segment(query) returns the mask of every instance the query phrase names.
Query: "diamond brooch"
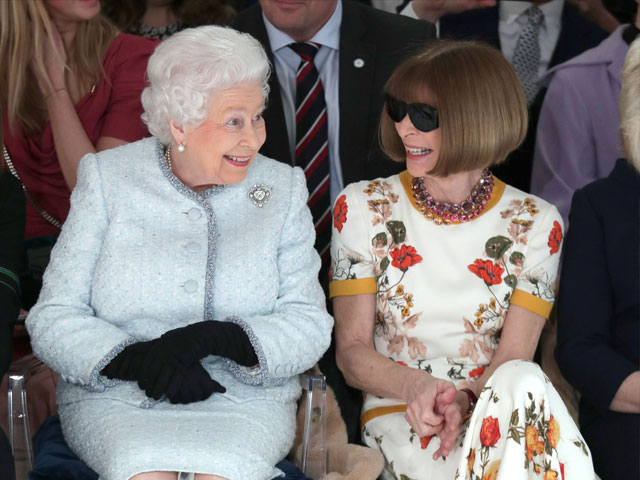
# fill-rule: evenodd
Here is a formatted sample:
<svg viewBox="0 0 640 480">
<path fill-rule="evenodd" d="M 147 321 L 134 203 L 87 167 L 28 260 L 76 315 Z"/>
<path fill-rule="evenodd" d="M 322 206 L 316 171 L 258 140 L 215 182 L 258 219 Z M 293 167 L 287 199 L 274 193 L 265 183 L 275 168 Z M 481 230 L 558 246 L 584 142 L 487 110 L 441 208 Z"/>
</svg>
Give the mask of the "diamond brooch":
<svg viewBox="0 0 640 480">
<path fill-rule="evenodd" d="M 261 185 L 254 185 L 252 189 L 248 193 L 249 197 L 256 206 L 262 208 L 268 201 L 271 195 L 271 190 L 264 185 L 260 184 Z"/>
</svg>

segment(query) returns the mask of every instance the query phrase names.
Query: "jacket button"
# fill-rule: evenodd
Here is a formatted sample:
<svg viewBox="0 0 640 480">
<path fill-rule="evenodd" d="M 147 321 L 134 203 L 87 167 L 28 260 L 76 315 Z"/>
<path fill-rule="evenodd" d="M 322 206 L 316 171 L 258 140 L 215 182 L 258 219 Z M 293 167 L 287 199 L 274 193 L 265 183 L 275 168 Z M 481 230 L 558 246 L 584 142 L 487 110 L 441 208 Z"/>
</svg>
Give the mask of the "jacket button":
<svg viewBox="0 0 640 480">
<path fill-rule="evenodd" d="M 197 208 L 193 208 L 189 210 L 187 214 L 189 219 L 190 220 L 194 221 L 200 219 L 200 218 L 202 215 L 201 211 Z"/>
<path fill-rule="evenodd" d="M 195 253 L 199 251 L 200 250 L 200 246 L 198 243 L 194 242 L 191 242 L 186 245 L 186 249 L 191 253 Z"/>
<path fill-rule="evenodd" d="M 198 285 L 196 281 L 194 280 L 187 280 L 183 286 L 185 291 L 188 293 L 194 293 L 197 289 Z"/>
</svg>

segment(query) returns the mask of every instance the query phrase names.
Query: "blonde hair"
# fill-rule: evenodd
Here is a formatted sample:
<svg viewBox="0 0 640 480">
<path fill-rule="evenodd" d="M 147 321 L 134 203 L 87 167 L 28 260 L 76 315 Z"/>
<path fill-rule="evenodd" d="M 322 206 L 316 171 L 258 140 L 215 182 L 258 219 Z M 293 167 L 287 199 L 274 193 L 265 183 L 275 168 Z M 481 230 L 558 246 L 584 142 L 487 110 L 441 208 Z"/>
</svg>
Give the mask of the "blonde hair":
<svg viewBox="0 0 640 480">
<path fill-rule="evenodd" d="M 52 23 L 42 0 L 22 0 L 18 1 L 0 1 L 0 109 L 6 109 L 9 126 L 13 131 L 17 120 L 27 135 L 40 133 L 48 119 L 43 97 L 34 74 L 31 70 L 30 61 L 39 72 L 45 73 L 45 60 L 42 45 L 45 40 L 53 43 Z M 106 50 L 119 31 L 105 18 L 98 15 L 90 20 L 79 22 L 77 32 L 72 45 L 67 54 L 67 65 L 77 80 L 71 87 L 78 91 L 71 91 L 72 98 L 78 98 L 94 82 L 103 74 L 102 61 Z M 2 136 L 2 129 L 0 129 L 0 141 Z M 49 88 L 53 89 L 53 85 L 49 84 Z"/>
<path fill-rule="evenodd" d="M 622 149 L 628 161 L 633 164 L 636 170 L 640 171 L 640 38 L 638 38 L 631 45 L 626 56 L 622 74 L 622 82 L 619 107 L 620 107 L 620 129 L 622 140 Z"/>
<path fill-rule="evenodd" d="M 478 42 L 460 42 L 444 40 L 435 42 L 401 64 L 394 72 L 386 84 L 385 91 L 392 96 L 407 103 L 426 103 L 436 108 L 438 112 L 442 143 L 437 163 L 428 174 L 442 177 L 459 172 L 483 168 L 504 161 L 509 153 L 517 148 L 525 138 L 528 122 L 527 105 L 521 85 L 511 65 L 498 50 Z M 395 161 L 404 162 L 406 158 L 405 148 L 388 113 L 383 109 L 380 125 L 380 137 L 383 150 Z"/>
</svg>

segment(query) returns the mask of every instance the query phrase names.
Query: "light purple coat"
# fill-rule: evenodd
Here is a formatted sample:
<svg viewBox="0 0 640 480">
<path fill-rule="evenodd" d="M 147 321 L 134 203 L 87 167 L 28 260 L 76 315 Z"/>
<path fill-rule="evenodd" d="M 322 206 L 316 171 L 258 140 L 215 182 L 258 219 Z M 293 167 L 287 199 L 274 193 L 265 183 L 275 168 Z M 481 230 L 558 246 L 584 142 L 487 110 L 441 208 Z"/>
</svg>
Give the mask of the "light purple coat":
<svg viewBox="0 0 640 480">
<path fill-rule="evenodd" d="M 548 71 L 538 82 L 543 86 L 548 86 L 538 124 L 530 192 L 545 199 L 557 207 L 567 226 L 571 199 L 575 190 L 597 179 L 607 176 L 613 168 L 617 158 L 621 157 L 619 130 L 619 99 L 621 83 L 621 73 L 628 46 L 622 38 L 622 32 L 628 25 L 621 25 L 598 46 Z"/>
</svg>

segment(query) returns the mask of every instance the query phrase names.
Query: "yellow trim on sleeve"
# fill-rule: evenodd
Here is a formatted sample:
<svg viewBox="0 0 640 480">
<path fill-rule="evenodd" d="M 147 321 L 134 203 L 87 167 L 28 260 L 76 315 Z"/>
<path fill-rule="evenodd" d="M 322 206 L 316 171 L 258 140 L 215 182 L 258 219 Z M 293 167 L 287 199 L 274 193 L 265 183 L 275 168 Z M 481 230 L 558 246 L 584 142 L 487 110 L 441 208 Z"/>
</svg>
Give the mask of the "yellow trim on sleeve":
<svg viewBox="0 0 640 480">
<path fill-rule="evenodd" d="M 380 407 L 373 408 L 365 412 L 361 416 L 361 429 L 369 421 L 380 416 L 395 413 L 401 413 L 406 411 L 407 405 L 396 405 Z"/>
<path fill-rule="evenodd" d="M 493 175 L 494 185 L 493 191 L 489 200 L 483 210 L 478 214 L 476 218 L 484 214 L 496 205 L 501 198 L 506 188 L 506 184 Z M 406 170 L 398 175 L 405 192 L 413 207 L 422 214 L 416 201 L 413 195 L 412 184 L 413 176 Z M 452 222 L 452 225 L 460 224 L 463 222 Z"/>
<path fill-rule="evenodd" d="M 370 277 L 368 278 L 333 281 L 329 283 L 329 297 L 355 295 L 369 293 L 377 293 L 377 286 L 375 278 Z"/>
<path fill-rule="evenodd" d="M 515 289 L 510 300 L 510 304 L 517 305 L 541 316 L 548 320 L 552 309 L 553 304 L 536 296 L 518 289 Z"/>
</svg>

